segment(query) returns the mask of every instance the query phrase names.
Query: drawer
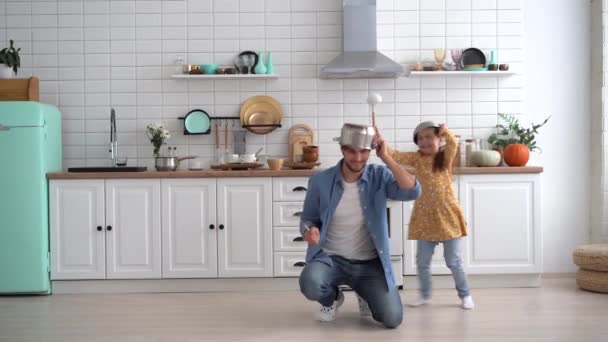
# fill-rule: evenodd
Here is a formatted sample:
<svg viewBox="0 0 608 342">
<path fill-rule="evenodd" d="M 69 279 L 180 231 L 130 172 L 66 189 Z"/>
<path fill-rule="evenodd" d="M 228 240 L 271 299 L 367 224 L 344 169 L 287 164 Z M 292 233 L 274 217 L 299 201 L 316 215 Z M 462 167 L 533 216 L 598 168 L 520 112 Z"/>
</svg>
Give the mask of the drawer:
<svg viewBox="0 0 608 342">
<path fill-rule="evenodd" d="M 274 254 L 274 277 L 298 277 L 304 268 L 305 264 L 305 252 L 278 252 Z"/>
<path fill-rule="evenodd" d="M 303 201 L 305 197 L 308 184 L 308 177 L 274 177 L 273 180 L 273 201 Z"/>
<path fill-rule="evenodd" d="M 305 252 L 307 248 L 307 243 L 303 239 L 303 238 L 300 234 L 299 227 L 275 227 L 273 230 L 273 246 L 274 252 Z"/>
<path fill-rule="evenodd" d="M 289 227 L 300 226 L 300 218 L 303 208 L 303 202 L 273 202 L 273 226 L 285 226 Z"/>
</svg>

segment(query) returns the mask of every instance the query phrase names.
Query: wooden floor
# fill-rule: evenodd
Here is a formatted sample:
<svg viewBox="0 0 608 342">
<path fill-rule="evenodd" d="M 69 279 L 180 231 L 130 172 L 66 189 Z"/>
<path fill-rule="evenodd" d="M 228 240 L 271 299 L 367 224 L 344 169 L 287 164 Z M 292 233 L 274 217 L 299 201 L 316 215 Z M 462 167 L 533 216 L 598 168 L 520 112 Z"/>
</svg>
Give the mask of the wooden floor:
<svg viewBox="0 0 608 342">
<path fill-rule="evenodd" d="M 481 341 L 485 342 L 504 341 L 608 341 L 608 295 L 587 292 L 576 289 L 574 278 L 549 278 L 543 280 L 543 288 L 476 289 L 473 293 L 477 306 L 475 310 L 463 311 L 457 306 L 458 300 L 454 290 L 436 290 L 432 306 L 420 308 L 405 307 L 405 322 L 397 330 L 387 330 L 374 323 L 359 318 L 356 300 L 351 292 L 346 294 L 346 301 L 334 323 L 320 323 L 312 320 L 312 312 L 318 305 L 307 301 L 295 291 L 221 293 L 62 295 L 35 297 L 0 297 L 0 342 L 31 341 L 321 341 L 449 341 Z M 408 290 L 401 294 L 406 300 L 415 298 L 416 292 Z"/>
</svg>

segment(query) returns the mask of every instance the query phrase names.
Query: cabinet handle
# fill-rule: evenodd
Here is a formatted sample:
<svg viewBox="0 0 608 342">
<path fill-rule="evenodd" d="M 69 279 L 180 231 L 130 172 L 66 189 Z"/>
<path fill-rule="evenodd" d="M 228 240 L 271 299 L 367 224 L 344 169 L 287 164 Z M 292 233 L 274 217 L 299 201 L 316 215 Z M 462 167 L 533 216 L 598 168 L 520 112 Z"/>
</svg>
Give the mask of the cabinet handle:
<svg viewBox="0 0 608 342">
<path fill-rule="evenodd" d="M 220 230 L 223 230 L 224 229 L 224 225 L 222 224 L 220 224 L 219 227 Z"/>
<path fill-rule="evenodd" d="M 292 189 L 293 192 L 302 191 L 307 191 L 307 188 L 306 188 L 302 186 L 298 186 Z"/>
<path fill-rule="evenodd" d="M 295 267 L 302 267 L 306 266 L 306 263 L 304 262 L 297 262 L 292 265 Z"/>
<path fill-rule="evenodd" d="M 103 227 L 102 229 L 102 226 L 97 226 L 97 231 L 102 231 Z"/>
<path fill-rule="evenodd" d="M 209 227 L 209 229 L 213 230 L 215 227 L 213 224 L 210 224 Z"/>
<path fill-rule="evenodd" d="M 294 215 L 292 216 L 299 217 L 303 214 L 302 213 L 301 211 L 298 211 L 292 214 Z"/>
<path fill-rule="evenodd" d="M 300 237 L 296 237 L 291 241 L 296 242 L 302 242 L 304 241 L 303 237 L 299 236 Z"/>
<path fill-rule="evenodd" d="M 112 230 L 112 226 L 107 226 L 106 229 L 107 231 L 111 231 Z"/>
</svg>

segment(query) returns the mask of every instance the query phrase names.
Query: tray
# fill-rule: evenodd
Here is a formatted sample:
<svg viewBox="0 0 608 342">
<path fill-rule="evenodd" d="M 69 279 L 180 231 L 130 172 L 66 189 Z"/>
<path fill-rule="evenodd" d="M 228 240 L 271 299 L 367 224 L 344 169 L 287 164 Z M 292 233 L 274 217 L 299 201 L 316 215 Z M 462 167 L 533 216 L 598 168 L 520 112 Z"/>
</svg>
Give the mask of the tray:
<svg viewBox="0 0 608 342">
<path fill-rule="evenodd" d="M 257 163 L 228 163 L 230 164 L 211 165 L 211 169 L 222 170 L 240 170 L 255 169 L 259 168 L 263 166 L 263 164 Z"/>
<path fill-rule="evenodd" d="M 319 162 L 297 162 L 285 161 L 283 165 L 284 166 L 288 168 L 295 169 L 311 169 L 322 164 Z"/>
</svg>

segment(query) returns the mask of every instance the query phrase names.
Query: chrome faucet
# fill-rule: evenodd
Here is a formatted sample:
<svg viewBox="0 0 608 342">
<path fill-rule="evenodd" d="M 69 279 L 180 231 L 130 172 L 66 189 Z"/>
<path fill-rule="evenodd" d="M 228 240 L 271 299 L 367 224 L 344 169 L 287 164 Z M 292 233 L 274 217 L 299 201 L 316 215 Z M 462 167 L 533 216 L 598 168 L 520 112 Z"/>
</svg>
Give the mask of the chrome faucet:
<svg viewBox="0 0 608 342">
<path fill-rule="evenodd" d="M 117 138 L 116 121 L 116 117 L 114 108 L 111 108 L 110 121 L 111 121 L 110 126 L 110 138 L 109 151 L 111 155 L 112 165 L 113 166 L 117 166 L 118 146 Z"/>
</svg>

